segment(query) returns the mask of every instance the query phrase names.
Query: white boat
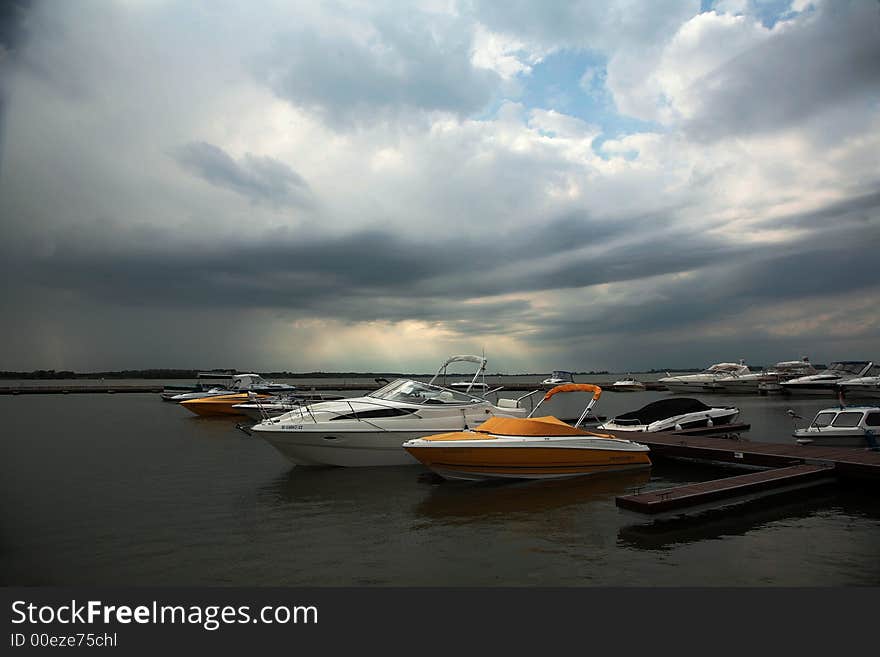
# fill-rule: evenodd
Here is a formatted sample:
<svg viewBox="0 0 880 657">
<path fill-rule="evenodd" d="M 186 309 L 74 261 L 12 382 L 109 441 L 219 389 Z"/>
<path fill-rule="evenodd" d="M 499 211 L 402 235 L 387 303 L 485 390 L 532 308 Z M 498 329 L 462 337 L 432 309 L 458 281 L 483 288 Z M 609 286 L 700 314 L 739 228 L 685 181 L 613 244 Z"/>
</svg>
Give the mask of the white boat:
<svg viewBox="0 0 880 657">
<path fill-rule="evenodd" d="M 573 372 L 561 370 L 554 370 L 548 378 L 542 381 L 542 385 L 546 387 L 554 387 L 558 385 L 562 385 L 568 383 L 574 383 L 574 377 Z"/>
<path fill-rule="evenodd" d="M 459 361 L 479 363 L 479 368 L 474 380 L 485 367 L 486 358 L 477 356 L 453 356 L 444 363 L 429 383 L 406 379 L 398 379 L 363 397 L 310 404 L 256 424 L 251 430 L 253 434 L 264 438 L 293 463 L 302 465 L 363 466 L 385 466 L 417 463 L 401 446 L 405 441 L 427 435 L 476 427 L 492 416 L 524 417 L 527 411 L 520 403 L 528 395 L 515 399 L 499 399 L 496 405 L 481 397 L 436 385 L 435 381 L 450 363 Z"/>
<path fill-rule="evenodd" d="M 801 360 L 777 362 L 771 369 L 760 372 L 753 372 L 722 378 L 717 381 L 717 385 L 721 388 L 720 392 L 734 394 L 746 394 L 767 393 L 779 390 L 772 385 L 796 378 L 816 374 L 817 370 L 813 366 L 807 357 Z"/>
<path fill-rule="evenodd" d="M 838 385 L 850 380 L 866 376 L 873 366 L 871 361 L 839 361 L 831 364 L 823 371 L 812 375 L 796 378 L 779 383 L 787 394 L 806 395 L 822 395 L 827 396 L 836 395 L 839 389 Z"/>
<path fill-rule="evenodd" d="M 180 395 L 198 392 L 207 392 L 215 390 L 228 390 L 228 386 L 231 385 L 231 379 L 235 375 L 234 371 L 214 371 L 210 372 L 199 372 L 197 375 L 197 382 L 193 385 L 166 385 L 160 395 L 163 401 L 178 401 L 173 398 Z"/>
<path fill-rule="evenodd" d="M 402 446 L 427 467 L 447 479 L 476 480 L 499 479 L 556 479 L 650 468 L 649 448 L 645 445 L 610 435 L 584 430 L 579 427 L 601 394 L 601 388 L 593 385 L 568 383 L 555 387 L 546 393 L 542 402 L 561 392 L 590 392 L 592 397 L 578 421 L 570 425 L 552 416 L 531 417 L 541 404 L 537 405 L 528 418 L 509 418 L 493 417 L 473 429 L 432 435 L 408 441 Z"/>
<path fill-rule="evenodd" d="M 234 405 L 233 408 L 237 409 L 252 419 L 257 421 L 278 416 L 295 409 L 304 404 L 343 399 L 342 395 L 328 395 L 320 393 L 290 393 L 277 395 L 266 398 L 261 398 L 251 392 L 249 401 Z"/>
<path fill-rule="evenodd" d="M 232 375 L 230 385 L 214 387 L 208 390 L 179 394 L 171 397 L 170 401 L 179 402 L 247 392 L 266 394 L 296 391 L 296 386 L 266 381 L 263 377 L 257 374 L 248 373 Z"/>
<path fill-rule="evenodd" d="M 611 386 L 614 391 L 644 391 L 646 388 L 645 384 L 635 379 L 635 378 L 628 374 L 625 378 L 615 382 Z"/>
<path fill-rule="evenodd" d="M 880 398 L 880 365 L 874 365 L 865 375 L 839 383 L 838 387 L 848 399 L 857 399 Z"/>
<path fill-rule="evenodd" d="M 671 391 L 688 393 L 703 392 L 718 392 L 723 391 L 719 380 L 742 376 L 752 373 L 742 360 L 738 363 L 718 363 L 711 366 L 700 373 L 675 376 L 669 375 L 658 380 Z"/>
<path fill-rule="evenodd" d="M 643 432 L 676 431 L 684 429 L 730 424 L 739 416 L 739 409 L 734 407 L 711 407 L 694 398 L 669 397 L 651 403 L 637 410 L 620 415 L 598 426 L 597 429 L 603 430 Z"/>
<path fill-rule="evenodd" d="M 880 438 L 880 406 L 840 406 L 820 410 L 807 428 L 797 429 L 793 434 L 797 443 L 807 445 L 865 447 L 877 449 Z"/>
</svg>

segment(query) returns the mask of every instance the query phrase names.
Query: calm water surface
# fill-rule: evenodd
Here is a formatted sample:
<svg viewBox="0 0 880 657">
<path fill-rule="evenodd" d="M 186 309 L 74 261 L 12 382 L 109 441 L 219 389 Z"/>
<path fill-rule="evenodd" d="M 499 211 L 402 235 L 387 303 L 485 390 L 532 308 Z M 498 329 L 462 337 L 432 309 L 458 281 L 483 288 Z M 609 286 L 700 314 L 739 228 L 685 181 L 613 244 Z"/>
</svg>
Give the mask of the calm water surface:
<svg viewBox="0 0 880 657">
<path fill-rule="evenodd" d="M 315 469 L 291 467 L 269 444 L 234 429 L 235 420 L 199 418 L 150 394 L 0 396 L 4 430 L 0 458 L 0 577 L 5 584 L 264 585 L 570 585 L 575 586 L 880 585 L 880 505 L 876 491 L 824 490 L 797 500 L 686 522 L 656 524 L 615 508 L 616 495 L 724 476 L 718 469 L 660 462 L 648 473 L 594 479 L 506 484 L 443 483 L 420 466 L 364 469 Z M 746 438 L 772 442 L 791 441 L 792 423 L 784 411 L 791 407 L 806 418 L 834 401 L 708 396 L 704 402 L 738 405 L 752 430 Z M 603 395 L 599 412 L 611 416 L 669 394 L 651 392 Z"/>
</svg>

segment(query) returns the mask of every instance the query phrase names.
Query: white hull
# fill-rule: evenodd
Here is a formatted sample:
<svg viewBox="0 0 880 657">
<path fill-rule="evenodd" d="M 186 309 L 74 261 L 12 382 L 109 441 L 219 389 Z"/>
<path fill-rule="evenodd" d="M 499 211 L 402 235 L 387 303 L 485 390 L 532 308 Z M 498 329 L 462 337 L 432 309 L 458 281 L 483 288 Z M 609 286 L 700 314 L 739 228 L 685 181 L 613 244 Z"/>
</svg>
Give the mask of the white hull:
<svg viewBox="0 0 880 657">
<path fill-rule="evenodd" d="M 796 440 L 799 444 L 807 444 L 817 446 L 850 447 L 868 447 L 865 432 L 861 429 L 855 431 L 824 429 L 820 432 L 812 431 L 805 431 L 801 430 L 794 433 Z"/>
<path fill-rule="evenodd" d="M 365 397 L 318 403 L 297 409 L 258 424 L 251 428 L 252 433 L 265 439 L 293 463 L 303 465 L 323 465 L 353 467 L 389 466 L 417 463 L 401 446 L 403 442 L 428 435 L 461 430 L 478 426 L 494 415 L 521 417 L 525 415 L 525 408 L 498 408 L 485 401 L 468 404 L 416 404 L 386 401 Z"/>
<path fill-rule="evenodd" d="M 265 439 L 291 462 L 296 465 L 321 466 L 360 467 L 410 465 L 419 463 L 400 446 L 406 441 L 428 435 L 422 432 L 403 431 L 401 432 L 349 432 L 329 438 L 322 433 L 310 432 L 296 432 L 260 433 Z"/>
<path fill-rule="evenodd" d="M 670 391 L 695 394 L 698 393 L 711 393 L 722 392 L 723 388 L 715 381 L 687 381 L 683 382 L 663 382 Z"/>
</svg>

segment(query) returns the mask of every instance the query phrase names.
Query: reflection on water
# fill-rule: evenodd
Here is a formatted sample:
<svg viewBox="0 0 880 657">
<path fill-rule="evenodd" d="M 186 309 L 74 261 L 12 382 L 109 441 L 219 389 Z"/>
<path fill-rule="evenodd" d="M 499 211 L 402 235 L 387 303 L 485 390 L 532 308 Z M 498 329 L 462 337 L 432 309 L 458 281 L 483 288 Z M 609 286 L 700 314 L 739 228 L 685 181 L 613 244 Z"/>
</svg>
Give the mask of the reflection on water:
<svg viewBox="0 0 880 657">
<path fill-rule="evenodd" d="M 467 482 L 442 482 L 433 486 L 429 496 L 415 507 L 414 514 L 429 519 L 447 522 L 477 520 L 493 514 L 528 514 L 541 513 L 572 505 L 585 505 L 597 500 L 605 501 L 616 496 L 631 493 L 647 484 L 651 477 L 649 469 L 598 476 L 545 481 L 471 483 Z"/>
<path fill-rule="evenodd" d="M 838 496 L 837 492 L 826 487 L 797 491 L 795 500 L 782 495 L 759 499 L 739 506 L 735 509 L 714 509 L 695 514 L 688 514 L 670 518 L 654 519 L 639 516 L 634 524 L 621 527 L 617 532 L 621 545 L 647 550 L 670 549 L 676 545 L 715 539 L 725 536 L 743 535 L 769 523 L 784 519 L 792 520 L 811 516 L 820 508 L 826 508 L 834 503 Z M 631 517 L 638 516 L 634 512 Z"/>
</svg>

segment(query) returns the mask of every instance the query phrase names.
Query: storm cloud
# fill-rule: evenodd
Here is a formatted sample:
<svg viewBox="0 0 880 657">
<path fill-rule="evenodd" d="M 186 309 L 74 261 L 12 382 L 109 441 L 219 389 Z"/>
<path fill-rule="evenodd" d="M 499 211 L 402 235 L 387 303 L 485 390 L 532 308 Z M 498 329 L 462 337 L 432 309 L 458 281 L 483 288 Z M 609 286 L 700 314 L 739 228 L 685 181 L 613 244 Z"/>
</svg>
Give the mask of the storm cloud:
<svg viewBox="0 0 880 657">
<path fill-rule="evenodd" d="M 742 358 L 759 363 L 810 355 L 815 361 L 875 357 L 880 335 L 876 257 L 880 243 L 879 5 L 856 2 L 799 2 L 774 12 L 762 6 L 690 2 L 635 5 L 624 0 L 610 3 L 464 3 L 384 4 L 256 3 L 246 8 L 192 3 L 25 3 L 27 36 L 4 61 L 5 135 L 0 156 L 0 267 L 7 285 L 0 301 L 0 369 L 101 369 L 139 367 L 231 367 L 272 370 L 431 370 L 445 355 L 486 349 L 491 369 L 545 371 L 555 368 L 632 370 Z"/>
</svg>

